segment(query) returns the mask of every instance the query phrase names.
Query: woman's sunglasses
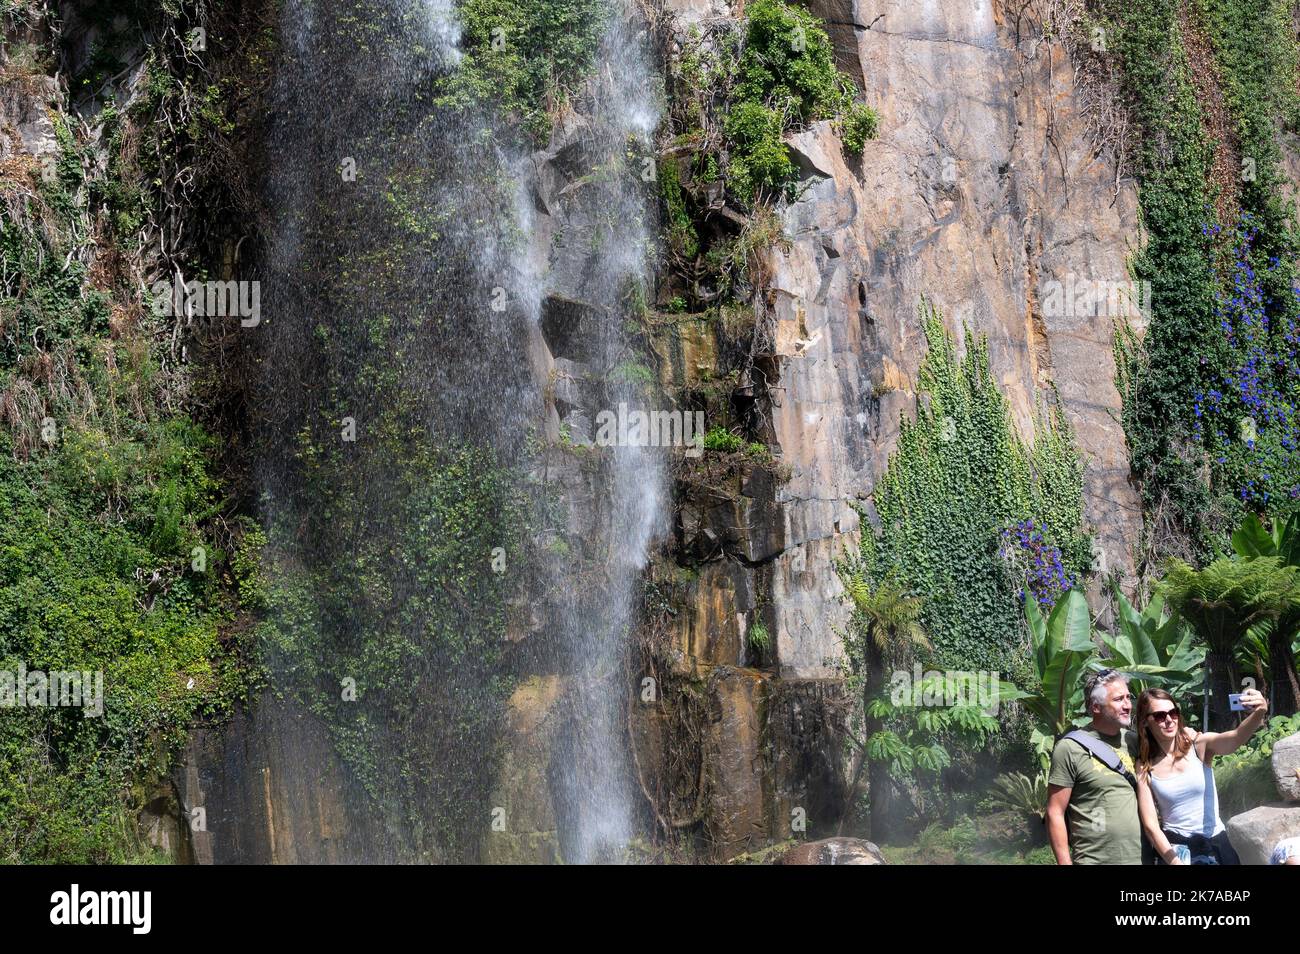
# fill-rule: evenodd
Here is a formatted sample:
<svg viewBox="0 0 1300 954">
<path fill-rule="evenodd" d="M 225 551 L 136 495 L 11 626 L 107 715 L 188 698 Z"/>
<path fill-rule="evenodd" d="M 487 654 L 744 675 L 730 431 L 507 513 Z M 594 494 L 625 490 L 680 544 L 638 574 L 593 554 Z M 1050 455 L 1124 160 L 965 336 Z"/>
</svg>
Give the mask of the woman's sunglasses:
<svg viewBox="0 0 1300 954">
<path fill-rule="evenodd" d="M 1174 709 L 1149 713 L 1149 718 L 1163 722 L 1173 719 L 1177 719 L 1179 715 L 1178 709 Z"/>
</svg>

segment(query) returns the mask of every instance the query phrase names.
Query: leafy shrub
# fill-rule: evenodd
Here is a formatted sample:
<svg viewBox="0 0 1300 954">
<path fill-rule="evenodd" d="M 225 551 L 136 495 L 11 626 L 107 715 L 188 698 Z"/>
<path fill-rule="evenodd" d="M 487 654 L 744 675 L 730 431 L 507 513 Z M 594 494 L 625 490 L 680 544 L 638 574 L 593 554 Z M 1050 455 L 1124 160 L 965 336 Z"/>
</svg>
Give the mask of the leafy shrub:
<svg viewBox="0 0 1300 954">
<path fill-rule="evenodd" d="M 849 78 L 835 67 L 833 48 L 819 18 L 805 9 L 777 0 L 757 0 L 746 8 L 746 38 L 739 65 L 738 96 L 741 102 L 765 103 L 795 124 L 833 118 L 851 102 L 853 88 Z"/>
<path fill-rule="evenodd" d="M 149 854 L 134 832 L 134 786 L 166 772 L 171 756 L 197 716 L 223 711 L 245 692 L 251 675 L 222 633 L 238 606 L 220 581 L 222 554 L 197 519 L 212 505 L 215 486 L 202 460 L 209 441 L 194 425 L 175 420 L 141 427 L 136 436 L 118 435 L 112 444 L 117 460 L 112 483 L 100 483 L 104 471 L 86 463 L 87 441 L 73 431 L 46 458 L 18 463 L 7 440 L 0 441 L 0 562 L 0 669 L 103 671 L 104 714 L 97 718 L 73 709 L 6 710 L 0 721 L 0 860 L 100 863 L 143 859 Z M 193 569 L 189 546 L 203 547 L 203 571 Z"/>
<path fill-rule="evenodd" d="M 1025 816 L 1030 822 L 1041 822 L 1045 815 L 1048 795 L 1048 773 L 1043 770 L 1031 777 L 1019 772 L 1002 774 L 995 779 L 988 799 L 994 806 L 1001 807 Z"/>
<path fill-rule="evenodd" d="M 523 127 L 539 139 L 550 132 L 552 110 L 569 96 L 593 63 L 611 8 L 606 0 L 461 0 L 456 5 L 456 17 L 461 26 L 461 58 L 456 68 L 436 84 L 439 105 L 470 111 L 486 103 L 496 103 L 503 113 L 520 121 Z"/>
<path fill-rule="evenodd" d="M 735 147 L 733 157 L 728 167 L 729 186 L 737 194 L 751 201 L 756 195 L 780 193 L 795 179 L 796 169 L 783 140 L 782 116 L 777 111 L 758 102 L 750 101 L 737 105 L 726 118 L 726 130 Z"/>
<path fill-rule="evenodd" d="M 822 119 L 835 119 L 847 152 L 860 153 L 867 139 L 875 137 L 879 118 L 868 106 L 856 102 L 857 90 L 850 78 L 835 67 L 833 47 L 820 20 L 812 13 L 779 0 L 758 0 L 746 8 L 746 33 L 739 61 L 733 102 L 725 123 L 732 158 L 727 169 L 728 187 L 739 197 L 751 203 L 763 196 L 792 195 L 797 170 L 782 139 L 784 133 Z"/>
<path fill-rule="evenodd" d="M 680 174 L 676 161 L 664 160 L 659 163 L 658 176 L 663 197 L 667 211 L 668 239 L 671 248 L 686 259 L 694 259 L 700 252 L 699 238 L 692 220 L 686 208 L 681 186 Z"/>
<path fill-rule="evenodd" d="M 877 112 L 865 104 L 853 103 L 838 121 L 839 133 L 845 149 L 848 153 L 855 155 L 861 154 L 867 141 L 875 139 L 878 133 L 879 119 Z"/>
<path fill-rule="evenodd" d="M 746 447 L 746 441 L 741 437 L 731 432 L 719 425 L 714 425 L 705 435 L 703 449 L 723 453 L 737 453 Z"/>
</svg>

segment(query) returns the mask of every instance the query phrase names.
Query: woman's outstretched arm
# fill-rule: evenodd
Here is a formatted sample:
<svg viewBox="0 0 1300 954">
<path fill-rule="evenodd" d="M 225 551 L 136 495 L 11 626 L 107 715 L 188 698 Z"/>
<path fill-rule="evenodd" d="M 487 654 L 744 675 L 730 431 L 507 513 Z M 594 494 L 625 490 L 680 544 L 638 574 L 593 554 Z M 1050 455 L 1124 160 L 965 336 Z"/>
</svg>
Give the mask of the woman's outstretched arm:
<svg viewBox="0 0 1300 954">
<path fill-rule="evenodd" d="M 1216 733 L 1202 733 L 1197 740 L 1198 747 L 1203 743 L 1205 752 L 1209 755 L 1226 755 L 1235 751 L 1249 740 L 1264 722 L 1267 714 L 1268 704 L 1264 696 L 1256 689 L 1248 689 L 1243 691 L 1241 700 L 1244 707 L 1250 710 L 1248 714 L 1236 728 L 1226 732 Z"/>
</svg>

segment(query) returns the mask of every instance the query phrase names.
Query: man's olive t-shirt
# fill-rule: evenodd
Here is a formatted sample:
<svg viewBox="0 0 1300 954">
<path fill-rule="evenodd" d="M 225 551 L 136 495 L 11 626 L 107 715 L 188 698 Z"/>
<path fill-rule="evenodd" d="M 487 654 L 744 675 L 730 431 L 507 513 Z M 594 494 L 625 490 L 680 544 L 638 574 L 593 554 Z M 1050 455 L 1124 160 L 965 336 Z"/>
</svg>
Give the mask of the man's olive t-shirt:
<svg viewBox="0 0 1300 954">
<path fill-rule="evenodd" d="M 1141 833 L 1135 790 L 1121 774 L 1109 768 L 1077 742 L 1062 738 L 1057 742 L 1052 754 L 1049 784 L 1072 789 L 1066 817 L 1072 861 L 1077 864 L 1142 864 Z M 1129 729 L 1122 732 L 1124 744 L 1121 748 L 1121 736 L 1103 736 L 1091 729 L 1082 729 L 1084 733 L 1101 740 L 1117 750 L 1122 763 L 1132 773 L 1134 769 L 1133 757 L 1137 747 L 1137 735 Z"/>
</svg>

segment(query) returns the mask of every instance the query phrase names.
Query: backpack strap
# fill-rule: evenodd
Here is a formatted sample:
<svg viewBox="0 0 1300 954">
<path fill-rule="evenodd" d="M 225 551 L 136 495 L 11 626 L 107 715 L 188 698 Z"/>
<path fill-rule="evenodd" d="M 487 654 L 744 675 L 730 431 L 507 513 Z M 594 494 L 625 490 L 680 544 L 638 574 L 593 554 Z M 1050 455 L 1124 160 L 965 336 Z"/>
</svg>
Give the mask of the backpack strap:
<svg viewBox="0 0 1300 954">
<path fill-rule="evenodd" d="M 1116 750 L 1106 743 L 1080 730 L 1076 729 L 1065 734 L 1062 738 L 1070 740 L 1080 745 L 1088 751 L 1110 769 L 1118 773 L 1136 790 L 1138 786 L 1137 779 L 1123 764 Z"/>
</svg>

